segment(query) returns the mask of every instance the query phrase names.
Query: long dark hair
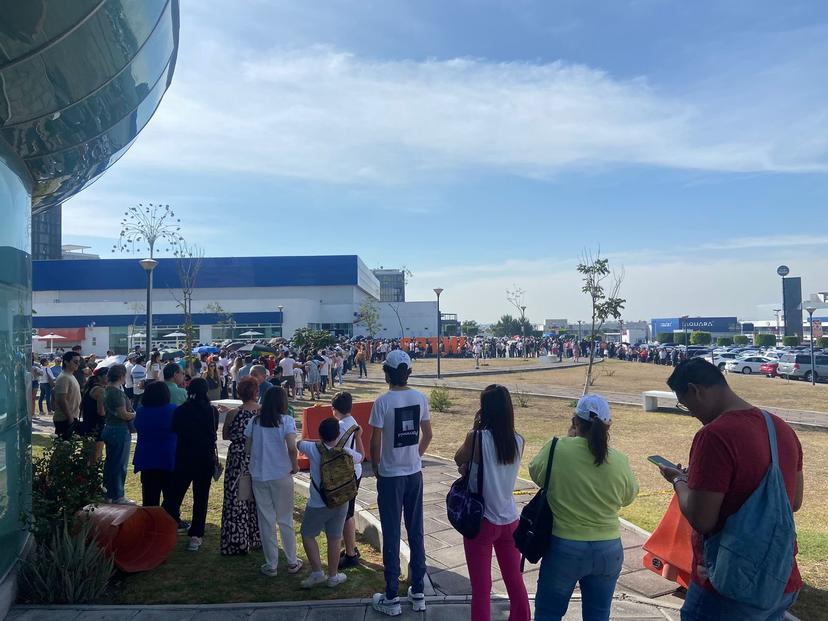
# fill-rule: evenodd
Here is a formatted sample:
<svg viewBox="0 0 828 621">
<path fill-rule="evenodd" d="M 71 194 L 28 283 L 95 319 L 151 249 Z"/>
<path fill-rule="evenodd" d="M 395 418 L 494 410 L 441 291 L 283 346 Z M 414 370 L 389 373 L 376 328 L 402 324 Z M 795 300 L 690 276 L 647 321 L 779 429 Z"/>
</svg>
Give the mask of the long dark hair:
<svg viewBox="0 0 828 621">
<path fill-rule="evenodd" d="M 609 437 L 609 427 L 595 417 L 591 421 L 587 421 L 576 415 L 575 417 L 580 434 L 587 438 L 588 446 L 594 457 L 594 462 L 596 466 L 600 466 L 607 461 Z"/>
<path fill-rule="evenodd" d="M 200 378 L 192 379 L 187 389 L 189 399 L 194 402 L 210 404 L 210 401 L 208 395 L 208 385 L 206 379 L 198 377 Z"/>
<path fill-rule="evenodd" d="M 288 412 L 288 403 L 286 391 L 280 386 L 274 386 L 265 392 L 260 409 L 259 416 L 259 421 L 262 427 L 280 427 L 282 416 Z"/>
<path fill-rule="evenodd" d="M 478 414 L 479 421 L 476 429 L 488 429 L 491 433 L 493 439 L 498 461 L 502 464 L 513 464 L 518 455 L 518 448 L 514 423 L 514 412 L 510 393 L 505 387 L 494 384 L 485 388 L 480 394 L 480 410 Z"/>
</svg>

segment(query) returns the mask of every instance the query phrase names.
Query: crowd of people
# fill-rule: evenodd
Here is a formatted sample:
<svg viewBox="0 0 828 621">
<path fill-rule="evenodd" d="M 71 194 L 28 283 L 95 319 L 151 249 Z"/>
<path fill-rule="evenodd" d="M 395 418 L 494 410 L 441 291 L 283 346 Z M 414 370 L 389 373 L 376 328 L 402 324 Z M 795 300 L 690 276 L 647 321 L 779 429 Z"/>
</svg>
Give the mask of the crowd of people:
<svg viewBox="0 0 828 621">
<path fill-rule="evenodd" d="M 133 503 L 124 495 L 132 433 L 138 433 L 132 467 L 140 476 L 143 506 L 162 506 L 188 535 L 187 549 L 196 552 L 202 547 L 211 486 L 224 475 L 220 554 L 241 556 L 261 547 L 265 561 L 260 573 L 273 578 L 279 573 L 279 546 L 285 554 L 288 575 L 302 571 L 294 528 L 293 476 L 299 471 L 299 452 L 309 458 L 311 490 L 299 531 L 310 571 L 300 585 L 336 587 L 348 579 L 343 570 L 360 564 L 353 510 L 363 475 L 374 474 L 381 528 L 385 591 L 372 596 L 373 609 L 390 616 L 400 615 L 405 602 L 416 611 L 426 610 L 422 458 L 433 436 L 427 396 L 407 386 L 413 362 L 408 352 L 392 347 L 379 353 L 388 391 L 376 398 L 368 422 L 372 432 L 366 447 L 362 430 L 352 415 L 352 395 L 340 390 L 331 398 L 333 416 L 318 424 L 317 439 L 299 438 L 290 402 L 306 388 L 315 398 L 342 377 L 337 368 L 363 370 L 375 347 L 365 342 L 354 347 L 305 352 L 282 351 L 270 361 L 247 356 L 225 357 L 226 351 L 181 365 L 135 354 L 127 362 L 91 372 L 83 369 L 79 351 L 65 352 L 58 376 L 47 365 L 56 433 L 65 438 L 76 432 L 94 437 L 104 464 L 104 488 L 108 503 Z M 693 441 L 688 468 L 661 466 L 662 475 L 673 484 L 681 510 L 693 528 L 693 573 L 681 619 L 782 619 L 802 586 L 793 549 L 786 550 L 788 565 L 781 582 L 762 609 L 726 590 L 717 574 L 715 587 L 707 544 L 765 483 L 767 472 L 778 466 L 788 513 L 800 509 L 803 494 L 802 451 L 795 433 L 785 422 L 750 405 L 732 392 L 720 370 L 705 360 L 679 362 L 668 382 L 681 404 L 704 424 Z M 608 619 L 624 556 L 617 512 L 636 498 L 639 487 L 626 455 L 610 446 L 611 406 L 600 396 L 587 394 L 578 401 L 567 435 L 549 440 L 529 463 L 530 478 L 545 490 L 554 521 L 538 574 L 535 620 L 562 619 L 576 585 L 580 586 L 584 619 Z M 493 384 L 483 390 L 472 427 L 454 455 L 459 469 L 486 501 L 479 534 L 463 539 L 472 591 L 471 619 L 490 620 L 491 560 L 494 551 L 509 596 L 511 621 L 529 620 L 530 607 L 514 535 L 520 521 L 513 493 L 526 441 L 516 429 L 511 396 L 505 387 Z M 410 551 L 409 588 L 403 597 L 399 595 L 401 520 Z M 225 413 L 224 425 L 212 399 L 235 394 L 243 404 Z M 585 355 L 578 343 L 573 340 L 546 344 L 559 355 Z M 182 499 L 191 489 L 194 502 L 189 522 L 181 516 Z M 220 463 L 217 450 L 218 430 L 229 443 L 225 464 Z M 781 538 L 780 515 L 763 516 Z M 328 555 L 323 564 L 318 538 L 325 531 Z M 361 468 L 365 456 L 370 456 L 371 470 Z M 607 347 L 606 356 L 625 351 Z M 765 510 L 785 512 L 785 506 Z"/>
</svg>

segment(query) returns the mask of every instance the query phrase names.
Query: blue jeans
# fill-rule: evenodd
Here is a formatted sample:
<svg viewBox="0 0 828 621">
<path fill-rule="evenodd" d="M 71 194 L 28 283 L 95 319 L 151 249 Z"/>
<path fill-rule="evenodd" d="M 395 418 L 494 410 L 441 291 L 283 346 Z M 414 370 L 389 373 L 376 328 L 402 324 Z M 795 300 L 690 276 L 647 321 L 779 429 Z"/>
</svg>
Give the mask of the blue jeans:
<svg viewBox="0 0 828 621">
<path fill-rule="evenodd" d="M 47 412 L 53 411 L 52 400 L 52 389 L 50 384 L 46 383 L 39 383 L 40 392 L 38 402 L 38 408 L 41 413 L 43 413 L 43 404 L 45 400 L 47 407 Z"/>
<path fill-rule="evenodd" d="M 776 606 L 769 610 L 763 610 L 734 601 L 715 592 L 707 591 L 696 584 L 691 583 L 685 598 L 685 602 L 681 610 L 681 621 L 783 621 L 786 612 L 797 600 L 798 592 L 790 593 L 784 593 Z"/>
<path fill-rule="evenodd" d="M 535 603 L 535 621 L 560 621 L 566 612 L 576 584 L 580 583 L 582 598 L 582 615 L 584 621 L 607 621 L 610 617 L 612 598 L 621 569 L 624 556 L 621 539 L 601 541 L 574 541 L 553 536 L 541 563 Z"/>
<path fill-rule="evenodd" d="M 106 425 L 101 433 L 106 449 L 103 478 L 107 499 L 116 500 L 124 496 L 124 485 L 127 474 L 131 443 L 131 435 L 127 425 L 119 426 Z"/>
<path fill-rule="evenodd" d="M 423 518 L 423 485 L 422 472 L 410 475 L 394 477 L 377 477 L 378 506 L 383 534 L 382 552 L 386 587 L 386 598 L 391 599 L 397 597 L 400 573 L 400 564 L 399 560 L 401 533 L 400 520 L 404 518 L 411 555 L 409 566 L 410 571 L 409 582 L 414 593 L 423 593 L 426 569 Z"/>
</svg>

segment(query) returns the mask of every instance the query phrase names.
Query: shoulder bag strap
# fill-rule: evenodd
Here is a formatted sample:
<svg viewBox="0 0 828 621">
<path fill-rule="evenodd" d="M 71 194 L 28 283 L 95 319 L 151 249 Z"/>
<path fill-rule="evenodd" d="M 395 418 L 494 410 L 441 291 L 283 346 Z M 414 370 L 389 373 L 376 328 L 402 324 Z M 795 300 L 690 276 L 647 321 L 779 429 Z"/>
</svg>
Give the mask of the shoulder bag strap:
<svg viewBox="0 0 828 621">
<path fill-rule="evenodd" d="M 344 448 L 347 442 L 355 433 L 359 429 L 359 425 L 354 425 L 347 430 L 342 436 L 338 442 L 336 446 L 339 448 Z"/>
<path fill-rule="evenodd" d="M 544 481 L 543 490 L 548 493 L 550 475 L 552 466 L 555 449 L 558 441 L 558 437 L 553 437 L 552 443 L 550 448 Z"/>
<path fill-rule="evenodd" d="M 770 447 L 771 461 L 771 465 L 778 465 L 778 441 L 775 426 L 771 417 L 767 411 L 761 410 L 767 427 Z"/>
</svg>

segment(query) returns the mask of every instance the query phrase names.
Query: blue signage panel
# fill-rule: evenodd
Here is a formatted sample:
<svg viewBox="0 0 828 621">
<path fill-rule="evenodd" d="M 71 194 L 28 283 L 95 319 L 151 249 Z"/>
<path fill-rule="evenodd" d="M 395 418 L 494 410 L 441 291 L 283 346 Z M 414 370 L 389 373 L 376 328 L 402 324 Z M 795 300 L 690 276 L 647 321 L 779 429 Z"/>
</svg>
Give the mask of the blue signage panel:
<svg viewBox="0 0 828 621">
<path fill-rule="evenodd" d="M 696 331 L 716 333 L 733 334 L 738 334 L 742 331 L 737 317 L 690 317 L 686 320 L 679 318 L 660 318 L 651 320 L 652 332 L 655 336 L 659 333 L 671 333 L 677 331 L 681 331 L 686 328 L 688 332 Z"/>
</svg>

